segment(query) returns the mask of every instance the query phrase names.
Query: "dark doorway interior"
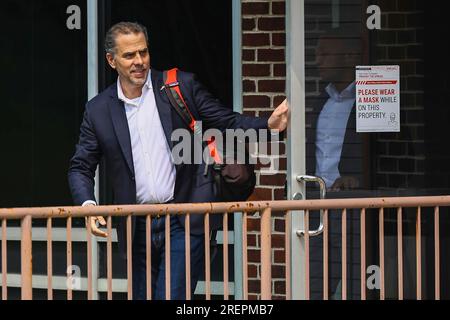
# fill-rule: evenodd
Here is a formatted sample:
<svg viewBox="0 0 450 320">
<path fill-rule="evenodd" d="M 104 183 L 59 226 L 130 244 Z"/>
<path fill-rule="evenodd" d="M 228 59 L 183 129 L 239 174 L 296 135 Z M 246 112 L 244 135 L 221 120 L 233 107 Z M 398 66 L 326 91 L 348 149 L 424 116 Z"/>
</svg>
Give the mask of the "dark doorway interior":
<svg viewBox="0 0 450 320">
<path fill-rule="evenodd" d="M 9 0 L 2 2 L 0 17 L 1 28 L 5 33 L 4 43 L 0 62 L 2 73 L 0 84 L 2 95 L 2 103 L 0 111 L 0 207 L 14 207 L 68 205 L 72 203 L 67 181 L 67 170 L 78 136 L 81 117 L 87 97 L 87 83 L 86 10 L 86 1 L 73 0 L 30 0 L 18 1 Z M 81 11 L 81 29 L 68 29 L 66 22 L 69 16 L 66 11 L 70 5 L 77 5 Z"/>
</svg>

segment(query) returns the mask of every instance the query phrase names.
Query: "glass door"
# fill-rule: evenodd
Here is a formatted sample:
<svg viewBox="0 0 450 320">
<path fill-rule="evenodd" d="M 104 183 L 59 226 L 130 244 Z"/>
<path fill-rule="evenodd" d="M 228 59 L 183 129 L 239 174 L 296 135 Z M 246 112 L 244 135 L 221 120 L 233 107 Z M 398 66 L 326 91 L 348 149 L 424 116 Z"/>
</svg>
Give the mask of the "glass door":
<svg viewBox="0 0 450 320">
<path fill-rule="evenodd" d="M 290 100 L 292 107 L 291 131 L 289 136 L 290 170 L 288 185 L 288 198 L 319 199 L 320 191 L 316 184 L 296 181 L 298 175 L 320 176 L 325 184 L 326 198 L 347 198 L 442 195 L 450 193 L 450 143 L 445 129 L 450 113 L 447 103 L 449 85 L 446 75 L 450 68 L 441 46 L 446 40 L 438 37 L 450 29 L 438 7 L 423 1 L 351 0 L 305 0 L 301 1 L 288 1 L 289 60 L 288 65 Z M 347 215 L 348 299 L 360 299 L 360 231 L 359 210 L 348 210 Z M 329 299 L 341 299 L 341 214 L 332 210 L 329 213 Z M 416 290 L 415 267 L 415 208 L 405 209 L 403 213 L 405 298 L 414 298 Z M 396 212 L 388 209 L 385 213 L 385 230 L 386 298 L 397 298 L 396 229 Z M 422 221 L 423 273 L 422 288 L 425 296 L 434 297 L 434 261 L 432 208 L 423 208 Z M 322 235 L 310 238 L 310 294 L 312 299 L 323 299 L 322 256 Z M 378 266 L 378 222 L 375 215 L 368 214 L 366 231 L 367 247 L 367 266 Z M 441 247 L 449 244 L 448 219 L 443 212 L 441 216 Z M 292 233 L 293 252 L 302 252 L 303 242 Z M 319 213 L 311 212 L 310 229 L 319 226 Z M 378 298 L 380 290 L 367 288 L 367 298 Z M 294 228 L 301 228 L 303 220 L 294 214 Z M 441 249 L 441 263 L 449 263 L 449 255 Z M 442 282 L 449 278 L 448 271 L 442 269 Z M 293 274 L 293 298 L 297 289 L 294 281 L 301 283 Z M 294 254 L 293 261 L 300 262 L 302 255 Z"/>
</svg>

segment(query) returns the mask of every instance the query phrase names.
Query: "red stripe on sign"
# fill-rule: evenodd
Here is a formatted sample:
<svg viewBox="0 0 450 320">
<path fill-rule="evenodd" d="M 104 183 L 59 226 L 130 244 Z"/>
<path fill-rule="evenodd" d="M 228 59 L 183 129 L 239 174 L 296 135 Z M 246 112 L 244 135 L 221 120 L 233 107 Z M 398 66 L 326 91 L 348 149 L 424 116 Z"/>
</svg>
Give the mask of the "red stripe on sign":
<svg viewBox="0 0 450 320">
<path fill-rule="evenodd" d="M 396 84 L 397 82 L 397 80 L 373 80 L 371 81 L 367 81 L 366 84 L 373 84 L 371 85 L 380 84 Z"/>
</svg>

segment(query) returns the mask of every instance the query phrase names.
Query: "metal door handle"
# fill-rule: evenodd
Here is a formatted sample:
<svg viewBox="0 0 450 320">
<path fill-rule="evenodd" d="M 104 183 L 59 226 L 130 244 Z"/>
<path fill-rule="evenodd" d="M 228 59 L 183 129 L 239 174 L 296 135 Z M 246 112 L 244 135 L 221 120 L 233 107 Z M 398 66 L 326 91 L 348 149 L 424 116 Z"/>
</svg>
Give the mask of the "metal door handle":
<svg viewBox="0 0 450 320">
<path fill-rule="evenodd" d="M 298 175 L 295 179 L 299 182 L 315 182 L 319 184 L 320 192 L 320 199 L 325 199 L 326 195 L 326 186 L 325 182 L 321 177 L 305 175 Z M 315 236 L 320 235 L 323 231 L 323 221 L 324 211 L 322 208 L 320 211 L 320 222 L 319 227 L 315 230 L 309 230 L 309 236 Z M 304 236 L 305 232 L 305 231 L 300 229 L 295 232 L 299 236 Z"/>
</svg>

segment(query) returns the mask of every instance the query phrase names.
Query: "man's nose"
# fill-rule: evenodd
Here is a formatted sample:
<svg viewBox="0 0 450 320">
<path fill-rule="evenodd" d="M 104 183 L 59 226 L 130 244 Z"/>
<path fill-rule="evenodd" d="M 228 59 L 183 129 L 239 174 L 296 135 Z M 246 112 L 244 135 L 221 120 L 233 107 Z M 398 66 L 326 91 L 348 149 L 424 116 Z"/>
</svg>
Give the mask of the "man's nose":
<svg viewBox="0 0 450 320">
<path fill-rule="evenodd" d="M 143 60 L 140 54 L 141 53 L 137 53 L 134 60 L 134 64 L 137 65 L 141 65 L 143 64 Z"/>
</svg>

